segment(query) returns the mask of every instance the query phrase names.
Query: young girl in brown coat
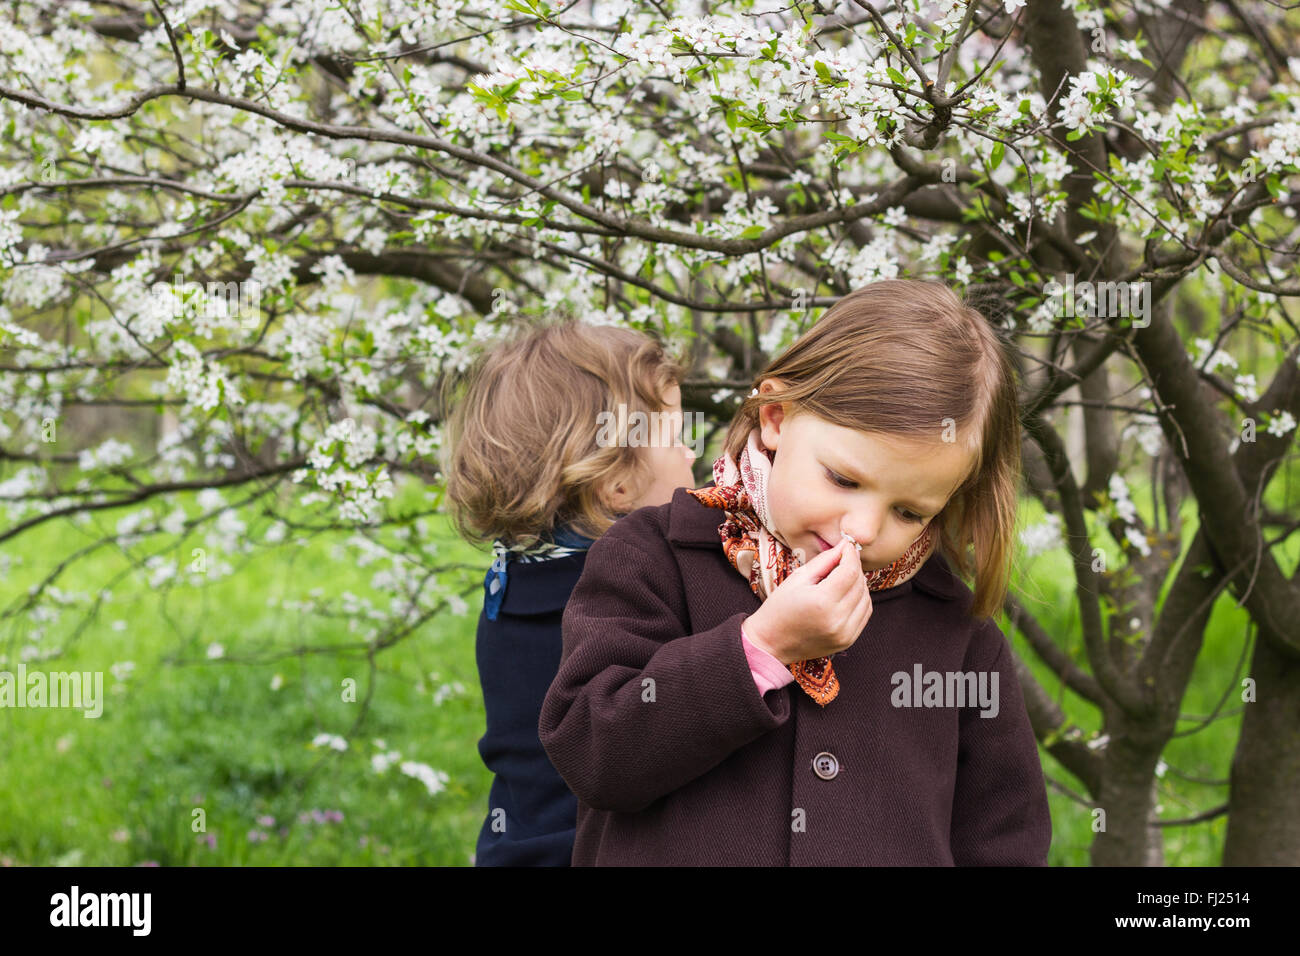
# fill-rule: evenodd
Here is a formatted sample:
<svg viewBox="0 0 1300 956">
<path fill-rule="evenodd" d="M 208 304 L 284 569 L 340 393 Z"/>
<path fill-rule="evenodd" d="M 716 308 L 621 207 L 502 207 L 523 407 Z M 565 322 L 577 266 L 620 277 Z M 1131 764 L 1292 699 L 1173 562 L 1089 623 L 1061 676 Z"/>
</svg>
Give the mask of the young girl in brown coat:
<svg viewBox="0 0 1300 956">
<path fill-rule="evenodd" d="M 1045 865 L 1051 830 L 1042 770 L 1006 639 L 993 621 L 1007 587 L 1019 479 L 1019 427 L 1014 370 L 989 322 L 940 283 L 889 279 L 850 293 L 764 371 L 734 419 L 711 484 L 625 516 L 593 546 L 564 614 L 561 665 L 541 707 L 540 741 L 579 802 L 573 865 Z M 973 593 L 957 574 L 975 578 Z"/>
</svg>

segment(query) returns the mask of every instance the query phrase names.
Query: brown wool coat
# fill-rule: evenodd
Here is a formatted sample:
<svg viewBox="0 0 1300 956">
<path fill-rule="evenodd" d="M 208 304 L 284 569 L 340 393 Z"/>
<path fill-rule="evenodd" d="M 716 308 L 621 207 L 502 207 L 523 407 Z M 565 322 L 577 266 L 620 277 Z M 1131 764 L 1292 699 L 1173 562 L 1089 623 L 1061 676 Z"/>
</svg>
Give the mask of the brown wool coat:
<svg viewBox="0 0 1300 956">
<path fill-rule="evenodd" d="M 723 512 L 707 508 L 679 487 L 670 504 L 642 508 L 621 519 L 593 545 L 563 616 L 561 666 L 542 704 L 538 735 L 554 766 L 579 799 L 573 865 L 1045 865 L 1052 830 L 1042 770 L 1007 641 L 995 624 L 963 617 L 973 595 L 938 553 L 911 580 L 872 594 L 874 609 L 859 641 L 833 658 L 840 695 L 823 709 L 794 683 L 760 696 L 746 661 L 739 625 L 761 602 L 723 555 L 718 530 Z M 894 707 L 893 673 L 923 671 L 997 671 L 1000 699 L 997 717 L 980 717 L 980 707 Z"/>
</svg>

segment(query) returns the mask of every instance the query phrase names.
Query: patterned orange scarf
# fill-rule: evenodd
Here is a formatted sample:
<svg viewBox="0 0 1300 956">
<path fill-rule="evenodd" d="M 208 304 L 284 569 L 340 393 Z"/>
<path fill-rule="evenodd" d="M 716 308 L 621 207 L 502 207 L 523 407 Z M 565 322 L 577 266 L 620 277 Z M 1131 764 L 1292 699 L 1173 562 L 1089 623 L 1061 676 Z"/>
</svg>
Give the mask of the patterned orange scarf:
<svg viewBox="0 0 1300 956">
<path fill-rule="evenodd" d="M 760 600 L 766 600 L 786 577 L 805 562 L 802 549 L 792 549 L 774 532 L 768 505 L 768 490 L 775 453 L 762 445 L 758 428 L 752 430 L 737 462 L 726 454 L 714 461 L 713 472 L 715 487 L 686 490 L 705 506 L 722 509 L 726 517 L 718 529 L 726 558 L 747 581 Z M 870 591 L 896 586 L 916 574 L 932 552 L 931 525 L 927 525 L 901 558 L 884 568 L 864 572 Z M 839 688 L 829 656 L 787 664 L 802 689 L 823 707 L 837 696 Z M 755 560 L 759 554 L 765 555 L 762 561 Z"/>
</svg>

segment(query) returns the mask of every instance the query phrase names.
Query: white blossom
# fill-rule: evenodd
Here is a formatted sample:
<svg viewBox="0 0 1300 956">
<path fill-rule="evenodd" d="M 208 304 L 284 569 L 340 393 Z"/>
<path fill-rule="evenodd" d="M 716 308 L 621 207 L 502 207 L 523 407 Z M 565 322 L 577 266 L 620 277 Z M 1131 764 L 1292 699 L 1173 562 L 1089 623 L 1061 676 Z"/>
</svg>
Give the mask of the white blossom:
<svg viewBox="0 0 1300 956">
<path fill-rule="evenodd" d="M 428 793 L 432 796 L 442 791 L 449 779 L 446 773 L 434 769 L 426 764 L 413 761 L 405 761 L 400 764 L 400 771 L 404 774 L 418 780 L 426 786 Z"/>
<path fill-rule="evenodd" d="M 1279 437 L 1287 434 L 1296 428 L 1296 418 L 1288 411 L 1274 409 L 1267 428 L 1268 433 Z"/>
<path fill-rule="evenodd" d="M 1061 532 L 1061 519 L 1059 515 L 1049 512 L 1044 517 L 1043 522 L 1023 529 L 1020 534 L 1020 540 L 1027 556 L 1032 557 L 1065 545 Z"/>
</svg>

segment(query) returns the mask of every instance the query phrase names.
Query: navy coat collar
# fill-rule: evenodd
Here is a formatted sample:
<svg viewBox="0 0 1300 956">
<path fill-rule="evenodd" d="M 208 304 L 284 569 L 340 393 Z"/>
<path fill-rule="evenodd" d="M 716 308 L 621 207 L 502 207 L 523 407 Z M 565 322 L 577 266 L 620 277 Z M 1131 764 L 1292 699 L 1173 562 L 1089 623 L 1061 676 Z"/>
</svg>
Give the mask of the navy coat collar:
<svg viewBox="0 0 1300 956">
<path fill-rule="evenodd" d="M 683 488 L 677 488 L 674 493 L 669 514 L 668 541 L 683 547 L 704 547 L 721 548 L 719 525 L 724 521 L 722 510 L 706 507 Z M 913 577 L 893 587 L 872 592 L 872 602 L 890 599 L 908 592 L 913 587 L 944 600 L 955 600 L 960 594 L 959 584 L 943 555 L 935 551 Z M 713 487 L 716 483 L 711 481 L 705 487 Z"/>
<path fill-rule="evenodd" d="M 506 593 L 501 606 L 502 612 L 517 615 L 533 615 L 563 610 L 585 564 L 587 552 L 582 551 L 564 557 L 538 562 L 511 562 Z"/>
</svg>

